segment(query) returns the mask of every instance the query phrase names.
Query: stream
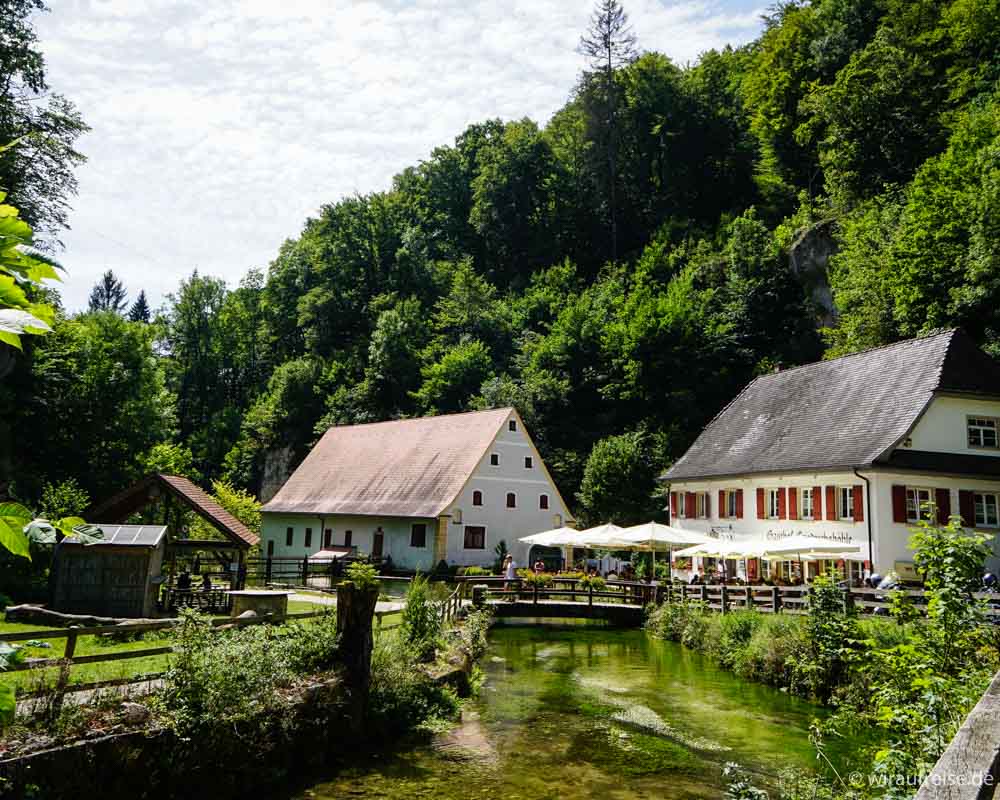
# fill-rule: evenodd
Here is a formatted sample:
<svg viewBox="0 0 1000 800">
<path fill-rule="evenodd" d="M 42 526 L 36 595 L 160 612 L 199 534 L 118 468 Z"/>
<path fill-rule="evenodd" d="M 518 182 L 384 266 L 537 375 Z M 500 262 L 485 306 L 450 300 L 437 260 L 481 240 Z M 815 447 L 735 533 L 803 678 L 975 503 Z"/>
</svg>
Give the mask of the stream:
<svg viewBox="0 0 1000 800">
<path fill-rule="evenodd" d="M 427 744 L 360 762 L 297 795 L 297 799 L 372 798 L 456 800 L 468 798 L 501 798 L 505 800 L 576 800 L 580 798 L 720 798 L 724 791 L 722 767 L 733 760 L 752 772 L 755 784 L 774 789 L 783 768 L 815 769 L 816 760 L 807 736 L 810 720 L 821 712 L 817 707 L 774 689 L 744 682 L 679 644 L 654 640 L 639 630 L 619 630 L 587 625 L 554 628 L 528 625 L 500 625 L 491 630 L 489 651 L 481 663 L 486 679 L 478 698 L 466 704 L 461 724 Z"/>
</svg>

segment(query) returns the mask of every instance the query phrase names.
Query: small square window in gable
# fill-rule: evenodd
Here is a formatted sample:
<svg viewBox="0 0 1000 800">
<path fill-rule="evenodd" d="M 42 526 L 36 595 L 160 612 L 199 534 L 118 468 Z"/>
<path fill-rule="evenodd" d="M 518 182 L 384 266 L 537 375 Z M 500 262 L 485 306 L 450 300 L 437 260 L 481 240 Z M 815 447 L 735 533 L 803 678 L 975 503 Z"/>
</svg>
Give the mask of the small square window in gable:
<svg viewBox="0 0 1000 800">
<path fill-rule="evenodd" d="M 508 430 L 512 432 L 517 431 L 517 424 L 516 420 L 512 419 L 508 421 Z"/>
<path fill-rule="evenodd" d="M 500 457 L 498 453 L 490 453 L 490 466 L 499 466 L 500 462 Z"/>
</svg>

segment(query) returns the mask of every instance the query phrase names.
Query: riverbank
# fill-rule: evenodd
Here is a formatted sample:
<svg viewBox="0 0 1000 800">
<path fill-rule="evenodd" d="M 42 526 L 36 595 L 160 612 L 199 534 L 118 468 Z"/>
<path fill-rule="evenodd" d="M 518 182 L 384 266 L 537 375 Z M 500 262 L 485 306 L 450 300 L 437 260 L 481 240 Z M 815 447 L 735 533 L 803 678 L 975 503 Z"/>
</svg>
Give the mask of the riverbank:
<svg viewBox="0 0 1000 800">
<path fill-rule="evenodd" d="M 64 705 L 57 696 L 32 719 L 6 726 L 0 746 L 0 798 L 84 796 L 97 793 L 108 799 L 154 796 L 160 800 L 191 797 L 234 798 L 293 781 L 302 775 L 367 750 L 375 751 L 422 726 L 440 727 L 440 720 L 458 715 L 458 692 L 468 688 L 483 624 L 450 628 L 428 649 L 414 650 L 405 628 L 371 635 L 375 595 L 360 591 L 355 599 L 311 624 L 265 625 L 219 632 L 197 614 L 186 614 L 176 633 L 176 651 L 161 688 L 151 696 L 124 702 L 113 693 L 89 706 Z"/>
</svg>

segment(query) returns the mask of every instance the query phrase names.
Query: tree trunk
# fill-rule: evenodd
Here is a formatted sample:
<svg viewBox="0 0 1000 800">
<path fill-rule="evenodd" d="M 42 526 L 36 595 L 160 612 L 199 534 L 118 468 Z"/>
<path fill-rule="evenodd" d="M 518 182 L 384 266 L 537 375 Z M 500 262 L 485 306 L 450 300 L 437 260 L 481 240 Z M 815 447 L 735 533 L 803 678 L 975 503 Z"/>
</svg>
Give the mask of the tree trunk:
<svg viewBox="0 0 1000 800">
<path fill-rule="evenodd" d="M 351 583 L 346 583 L 337 589 L 337 625 L 340 636 L 340 650 L 345 669 L 345 680 L 349 694 L 351 727 L 353 733 L 361 733 L 367 713 L 371 674 L 371 658 L 373 646 L 372 623 L 378 597 L 378 589 L 359 590 Z"/>
</svg>

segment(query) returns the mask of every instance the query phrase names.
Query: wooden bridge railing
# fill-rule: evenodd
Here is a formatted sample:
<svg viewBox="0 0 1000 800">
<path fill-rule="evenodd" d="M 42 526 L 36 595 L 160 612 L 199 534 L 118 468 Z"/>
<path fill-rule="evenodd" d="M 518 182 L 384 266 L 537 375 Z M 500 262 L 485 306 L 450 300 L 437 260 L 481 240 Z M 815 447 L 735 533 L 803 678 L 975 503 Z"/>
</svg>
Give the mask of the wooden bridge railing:
<svg viewBox="0 0 1000 800">
<path fill-rule="evenodd" d="M 550 584 L 541 586 L 522 577 L 510 582 L 499 576 L 460 576 L 455 580 L 490 586 L 488 596 L 522 600 L 557 599 L 573 602 L 592 602 L 595 598 L 603 602 L 622 602 L 642 605 L 665 602 L 700 602 L 710 609 L 724 613 L 731 610 L 753 608 L 763 613 L 805 614 L 808 609 L 809 585 L 796 586 L 695 584 L 668 583 L 652 584 L 639 582 L 607 581 L 605 590 L 590 591 L 582 585 L 580 579 L 566 578 L 553 578 Z M 851 587 L 842 589 L 844 608 L 855 608 L 865 614 L 888 614 L 891 606 L 888 592 L 883 589 Z M 1000 593 L 981 592 L 973 595 L 974 599 L 986 602 L 986 614 L 1000 622 Z M 927 612 L 925 591 L 917 589 L 902 589 L 902 593 L 920 614 Z"/>
</svg>

